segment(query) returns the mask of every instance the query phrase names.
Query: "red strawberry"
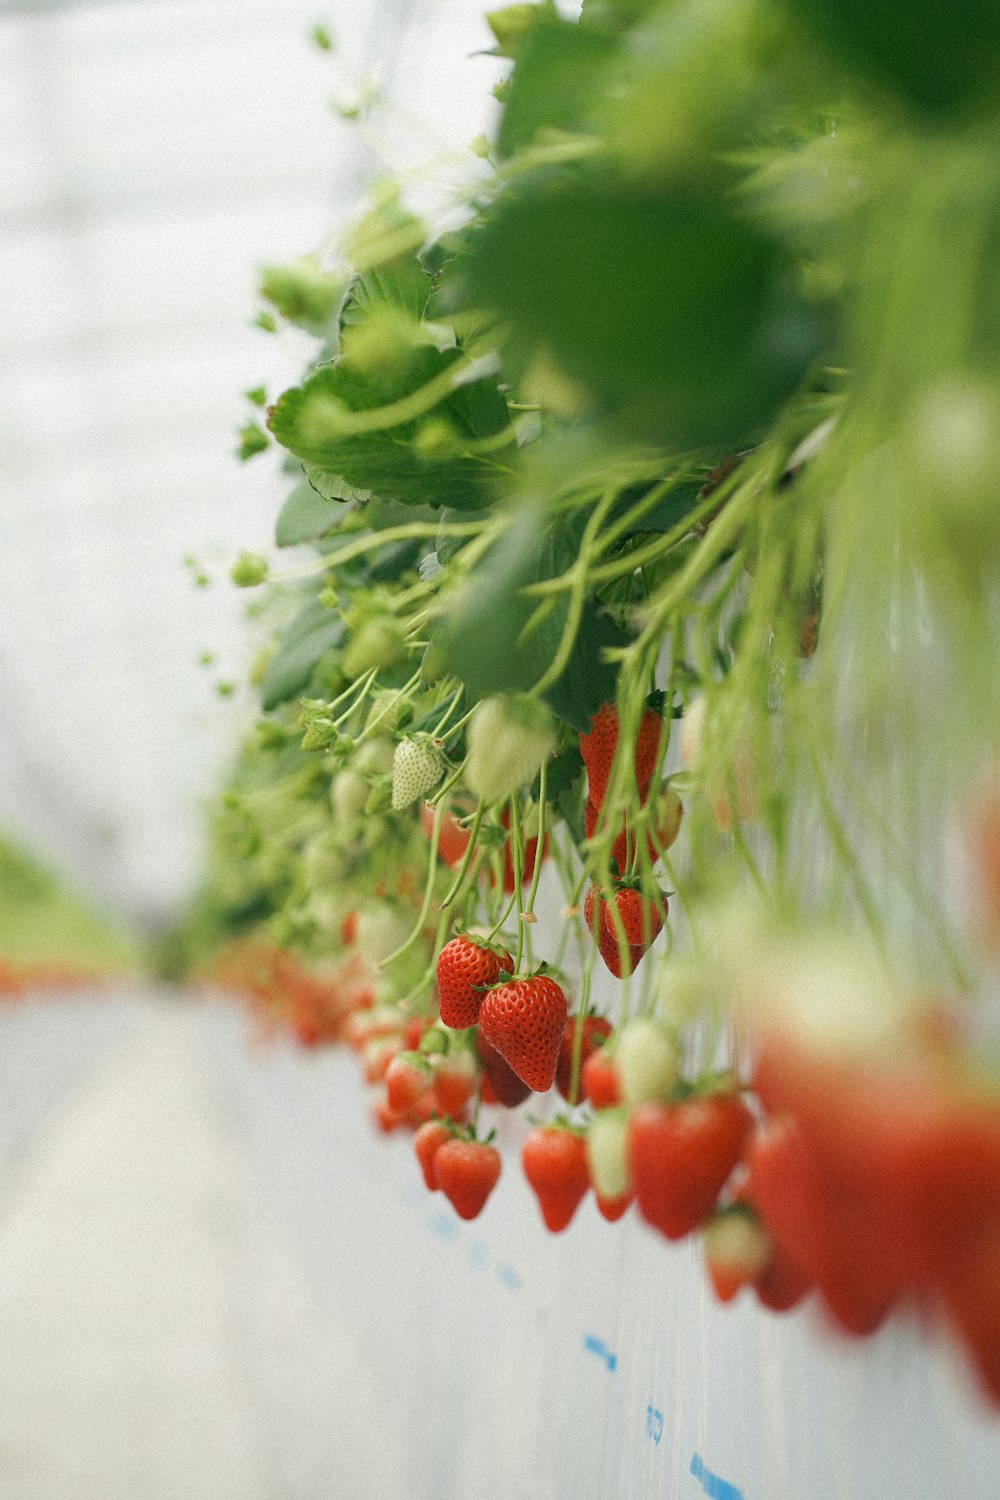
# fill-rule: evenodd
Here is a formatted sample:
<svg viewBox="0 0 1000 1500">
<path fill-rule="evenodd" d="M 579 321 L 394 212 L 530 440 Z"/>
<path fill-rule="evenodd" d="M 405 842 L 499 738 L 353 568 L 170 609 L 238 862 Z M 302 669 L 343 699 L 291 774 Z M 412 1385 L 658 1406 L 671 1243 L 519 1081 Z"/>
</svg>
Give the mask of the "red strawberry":
<svg viewBox="0 0 1000 1500">
<path fill-rule="evenodd" d="M 477 1078 L 475 1064 L 470 1052 L 462 1049 L 439 1058 L 434 1064 L 433 1083 L 433 1096 L 439 1113 L 458 1120 L 475 1091 Z"/>
<path fill-rule="evenodd" d="M 483 1103 L 497 1103 L 509 1108 L 517 1107 L 532 1091 L 512 1070 L 501 1055 L 483 1036 L 481 1027 L 476 1028 L 476 1045 L 483 1067 L 484 1077 L 482 1091 Z"/>
<path fill-rule="evenodd" d="M 418 1128 L 413 1137 L 414 1151 L 420 1164 L 427 1187 L 434 1192 L 439 1186 L 434 1165 L 437 1153 L 442 1146 L 452 1138 L 450 1130 L 439 1120 L 430 1120 Z"/>
<path fill-rule="evenodd" d="M 542 1126 L 535 1129 L 526 1137 L 522 1149 L 522 1164 L 526 1177 L 538 1200 L 546 1227 L 552 1232 L 559 1232 L 568 1226 L 591 1183 L 584 1138 L 569 1130 L 556 1126 Z"/>
<path fill-rule="evenodd" d="M 502 969 L 512 973 L 514 965 L 511 955 L 504 950 L 486 945 L 460 934 L 445 945 L 437 960 L 437 981 L 442 1023 L 454 1029 L 466 1029 L 476 1024 L 486 988 L 496 984 Z"/>
<path fill-rule="evenodd" d="M 683 806 L 677 794 L 670 788 L 666 788 L 660 805 L 657 811 L 657 825 L 655 834 L 647 833 L 647 848 L 650 860 L 655 863 L 662 853 L 672 846 L 678 835 L 683 815 Z M 613 865 L 622 875 L 626 871 L 635 841 L 626 824 L 616 838 L 611 851 Z M 588 800 L 585 806 L 584 819 L 585 834 L 588 839 L 592 838 L 596 830 L 600 811 L 597 805 Z"/>
<path fill-rule="evenodd" d="M 570 1096 L 572 1080 L 573 1060 L 578 1030 L 581 1026 L 580 1018 L 575 1016 L 568 1019 L 560 1046 L 555 1078 L 555 1085 L 562 1096 L 570 1103 L 578 1103 L 581 1096 L 582 1090 L 579 1077 L 574 1097 Z M 591 1055 L 612 1032 L 611 1024 L 605 1018 L 595 1015 L 587 1015 L 582 1022 L 582 1035 L 580 1039 L 580 1070 Z"/>
<path fill-rule="evenodd" d="M 617 925 L 609 909 L 608 899 L 602 889 L 590 885 L 585 898 L 584 915 L 587 926 L 596 939 L 600 954 L 611 973 L 619 978 L 632 973 L 662 928 L 662 918 L 658 905 L 644 897 L 638 889 L 628 885 L 614 886 L 612 898 L 620 920 L 626 947 L 624 958 L 619 943 Z M 666 898 L 659 898 L 666 909 Z"/>
<path fill-rule="evenodd" d="M 588 782 L 588 800 L 598 807 L 603 801 L 615 754 L 620 726 L 616 706 L 610 702 L 601 706 L 592 718 L 589 732 L 580 734 L 579 740 L 581 755 L 587 770 Z"/>
<path fill-rule="evenodd" d="M 942 1290 L 945 1309 L 953 1330 L 962 1343 L 971 1361 L 984 1397 L 995 1406 L 1000 1406 L 1000 1234 L 995 1231 L 984 1234 L 966 1247 L 946 1276 Z"/>
<path fill-rule="evenodd" d="M 597 1207 L 603 1218 L 610 1222 L 615 1222 L 623 1216 L 634 1200 L 634 1194 L 630 1191 L 613 1198 L 604 1197 L 595 1190 L 594 1194 Z"/>
<path fill-rule="evenodd" d="M 527 838 L 524 842 L 524 861 L 523 882 L 529 882 L 533 879 L 538 847 L 538 836 Z M 515 886 L 515 873 L 512 844 L 509 839 L 503 849 L 504 872 L 503 877 L 503 888 L 507 894 L 513 893 Z M 511 820 L 510 809 L 505 809 L 501 818 L 502 826 L 509 829 Z M 542 853 L 543 862 L 549 850 L 549 839 L 546 835 Z"/>
<path fill-rule="evenodd" d="M 814 1288 L 814 1281 L 787 1253 L 781 1245 L 774 1242 L 772 1246 L 770 1259 L 753 1283 L 755 1292 L 761 1304 L 773 1311 L 782 1312 L 791 1310 Z"/>
<path fill-rule="evenodd" d="M 586 838 L 591 839 L 594 835 L 597 825 L 600 812 L 600 807 L 588 798 L 585 805 L 584 816 L 584 826 Z"/>
<path fill-rule="evenodd" d="M 498 1051 L 514 1072 L 532 1091 L 545 1092 L 553 1085 L 560 1046 L 567 1019 L 567 1004 L 565 994 L 557 983 L 548 976 L 539 974 L 528 978 L 513 979 L 488 991 L 480 1011 L 479 1023 L 483 1037 Z"/>
<path fill-rule="evenodd" d="M 405 1127 L 408 1123 L 406 1116 L 395 1111 L 390 1106 L 388 1100 L 383 1092 L 374 1102 L 372 1108 L 373 1119 L 381 1132 L 387 1134 Z"/>
<path fill-rule="evenodd" d="M 470 840 L 470 831 L 462 827 L 451 811 L 445 811 L 441 820 L 437 853 L 440 860 L 449 867 L 457 867 L 464 857 Z M 435 817 L 435 809 L 425 801 L 421 806 L 420 814 L 422 830 L 429 841 L 432 837 Z"/>
<path fill-rule="evenodd" d="M 471 1220 L 479 1215 L 499 1178 L 501 1170 L 501 1157 L 493 1147 L 477 1141 L 453 1138 L 440 1146 L 433 1158 L 433 1166 L 438 1185 L 462 1219 Z"/>
<path fill-rule="evenodd" d="M 754 1123 L 750 1112 L 736 1093 L 702 1094 L 674 1104 L 647 1102 L 639 1105 L 630 1116 L 627 1135 L 628 1173 L 644 1218 L 670 1239 L 680 1239 L 707 1219 L 742 1150 Z"/>
<path fill-rule="evenodd" d="M 793 1309 L 815 1286 L 815 1281 L 775 1238 L 765 1223 L 752 1197 L 750 1176 L 743 1181 L 734 1195 L 731 1207 L 743 1209 L 759 1225 L 767 1237 L 769 1252 L 765 1264 L 752 1280 L 752 1286 L 761 1304 L 773 1311 L 784 1312 Z M 763 1132 L 758 1131 L 749 1148 L 745 1148 L 744 1153 L 755 1150 Z"/>
<path fill-rule="evenodd" d="M 590 732 L 580 735 L 580 749 L 588 774 L 588 799 L 598 807 L 604 800 L 619 739 L 620 725 L 616 706 L 610 702 L 603 705 L 592 718 Z M 634 771 L 636 784 L 643 801 L 658 763 L 665 722 L 661 715 L 647 707 L 641 718 L 634 751 Z"/>
<path fill-rule="evenodd" d="M 609 1056 L 605 1048 L 601 1047 L 593 1051 L 587 1058 L 581 1070 L 581 1083 L 584 1094 L 595 1110 L 608 1108 L 621 1103 L 621 1087 L 617 1064 L 613 1056 Z"/>
<path fill-rule="evenodd" d="M 390 1061 L 385 1073 L 386 1095 L 389 1107 L 400 1115 L 408 1113 L 429 1090 L 434 1082 L 434 1077 L 426 1060 L 419 1052 L 405 1051 L 396 1054 Z"/>
</svg>

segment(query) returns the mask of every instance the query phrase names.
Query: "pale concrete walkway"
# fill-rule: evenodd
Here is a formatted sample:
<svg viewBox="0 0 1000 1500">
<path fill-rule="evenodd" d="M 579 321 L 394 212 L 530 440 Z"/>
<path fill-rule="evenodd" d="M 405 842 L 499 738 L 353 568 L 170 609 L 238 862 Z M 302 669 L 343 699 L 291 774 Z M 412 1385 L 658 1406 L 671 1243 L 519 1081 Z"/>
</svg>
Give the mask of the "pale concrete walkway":
<svg viewBox="0 0 1000 1500">
<path fill-rule="evenodd" d="M 209 1075 L 194 1017 L 171 1001 L 142 1001 L 139 1023 L 56 1110 L 0 1185 L 0 1497 L 10 1500 L 273 1500 L 277 1492 L 267 1470 L 238 1356 L 233 1304 L 246 1212 L 245 1163 L 231 1138 Z"/>
</svg>

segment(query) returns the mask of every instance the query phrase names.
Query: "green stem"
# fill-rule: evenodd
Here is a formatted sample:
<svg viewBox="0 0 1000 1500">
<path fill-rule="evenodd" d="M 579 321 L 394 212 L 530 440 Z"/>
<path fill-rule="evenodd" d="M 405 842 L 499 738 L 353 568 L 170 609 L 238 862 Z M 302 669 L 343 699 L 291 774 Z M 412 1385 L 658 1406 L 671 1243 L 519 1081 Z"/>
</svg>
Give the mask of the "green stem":
<svg viewBox="0 0 1000 1500">
<path fill-rule="evenodd" d="M 294 581 L 322 574 L 368 552 L 398 541 L 436 538 L 441 535 L 462 536 L 474 536 L 482 530 L 482 520 L 476 522 L 432 523 L 414 522 L 369 532 L 355 541 L 322 556 L 316 563 L 270 575 L 270 582 Z"/>
<path fill-rule="evenodd" d="M 515 972 L 519 973 L 524 949 L 525 927 L 523 901 L 524 843 L 520 819 L 520 794 L 516 791 L 511 794 L 510 802 L 511 812 L 511 825 L 510 834 L 513 845 L 514 897 L 517 908 L 517 944 L 515 962 Z"/>
<path fill-rule="evenodd" d="M 437 868 L 437 855 L 443 811 L 443 804 L 439 804 L 435 811 L 430 844 L 428 868 L 422 905 L 417 921 L 409 935 L 399 947 L 377 964 L 378 969 L 383 970 L 409 950 L 419 937 L 423 930 L 430 911 Z"/>
<path fill-rule="evenodd" d="M 546 824 L 547 762 L 542 763 L 539 778 L 539 816 L 535 858 L 531 884 L 526 907 L 526 913 L 533 913 L 535 900 L 539 883 L 545 843 Z"/>
<path fill-rule="evenodd" d="M 454 901 L 462 887 L 469 870 L 475 851 L 480 827 L 486 810 L 486 805 L 481 798 L 477 805 L 470 833 L 470 838 L 457 874 L 440 905 L 441 910 L 447 910 Z M 439 814 L 444 802 L 438 804 L 437 812 Z"/>
<path fill-rule="evenodd" d="M 357 680 L 353 686 L 356 691 L 352 703 L 333 722 L 333 728 L 338 729 L 350 719 L 357 709 L 377 676 L 378 668 L 371 668 L 362 678 Z"/>
</svg>

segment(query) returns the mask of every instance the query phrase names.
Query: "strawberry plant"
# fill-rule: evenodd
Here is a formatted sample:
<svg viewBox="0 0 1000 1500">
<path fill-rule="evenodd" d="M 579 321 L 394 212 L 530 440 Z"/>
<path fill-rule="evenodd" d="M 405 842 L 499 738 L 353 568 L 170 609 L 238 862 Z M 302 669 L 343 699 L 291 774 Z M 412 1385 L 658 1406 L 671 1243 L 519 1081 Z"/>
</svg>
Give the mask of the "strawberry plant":
<svg viewBox="0 0 1000 1500">
<path fill-rule="evenodd" d="M 473 62 L 502 100 L 495 131 L 445 209 L 418 218 L 403 188 L 383 181 L 326 258 L 267 270 L 261 295 L 318 342 L 309 369 L 259 415 L 292 480 L 270 547 L 236 557 L 233 576 L 252 596 L 263 648 L 252 674 L 262 713 L 212 817 L 210 867 L 188 942 L 249 994 L 259 1020 L 309 1042 L 359 1044 L 387 1127 L 427 1131 L 438 1181 L 461 1213 L 471 1211 L 500 1157 L 471 1138 L 441 1142 L 439 1117 L 539 1102 L 555 1085 L 574 1110 L 569 1127 L 542 1125 L 525 1162 L 590 1141 L 600 1210 L 613 1219 L 630 1202 L 667 1239 L 703 1230 L 709 1271 L 723 1297 L 749 1286 L 766 1307 L 789 1308 L 810 1288 L 844 1330 L 869 1332 L 906 1296 L 939 1308 L 995 1401 L 1000 1399 L 995 1210 L 1000 1184 L 997 1067 L 971 1002 L 995 988 L 1000 877 L 997 788 L 1000 345 L 992 245 L 999 199 L 995 50 L 979 5 L 937 14 L 928 48 L 922 7 L 751 0 L 586 0 L 575 19 L 547 4 L 511 6 L 488 17 L 496 47 Z M 957 848 L 966 888 L 954 896 L 945 875 Z"/>
</svg>

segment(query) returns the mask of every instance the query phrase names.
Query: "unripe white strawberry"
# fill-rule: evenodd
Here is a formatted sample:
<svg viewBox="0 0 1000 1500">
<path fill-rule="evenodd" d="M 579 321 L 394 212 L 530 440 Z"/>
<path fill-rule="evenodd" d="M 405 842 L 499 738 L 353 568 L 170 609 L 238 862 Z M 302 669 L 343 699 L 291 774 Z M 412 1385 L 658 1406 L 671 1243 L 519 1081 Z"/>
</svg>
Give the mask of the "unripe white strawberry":
<svg viewBox="0 0 1000 1500">
<path fill-rule="evenodd" d="M 707 701 L 704 696 L 698 696 L 688 703 L 680 722 L 679 738 L 681 758 L 685 767 L 693 770 L 699 757 L 704 736 L 707 713 Z"/>
<path fill-rule="evenodd" d="M 701 1235 L 706 1268 L 718 1296 L 722 1302 L 729 1302 L 743 1286 L 751 1284 L 765 1270 L 772 1256 L 772 1244 L 766 1229 L 753 1217 L 737 1207 L 717 1213 L 709 1222 Z"/>
<path fill-rule="evenodd" d="M 668 784 L 664 788 L 655 811 L 655 817 L 657 832 L 657 844 L 664 850 L 669 849 L 677 839 L 683 818 L 683 805 L 676 791 Z"/>
<path fill-rule="evenodd" d="M 331 803 L 335 817 L 339 823 L 350 824 L 363 813 L 367 802 L 370 788 L 364 777 L 352 768 L 345 768 L 338 772 L 333 779 L 330 789 Z"/>
<path fill-rule="evenodd" d="M 601 1197 L 611 1200 L 621 1197 L 629 1190 L 626 1154 L 626 1142 L 628 1111 L 620 1107 L 597 1111 L 589 1125 L 586 1141 L 588 1163 L 593 1187 Z"/>
<path fill-rule="evenodd" d="M 704 965 L 691 956 L 671 955 L 663 960 L 657 979 L 656 990 L 657 999 L 656 1008 L 658 1018 L 669 1027 L 684 1027 L 718 1001 L 720 985 L 718 975 L 713 979 Z"/>
<path fill-rule="evenodd" d="M 394 747 L 391 740 L 384 736 L 377 736 L 369 740 L 363 741 L 358 747 L 352 758 L 352 768 L 364 776 L 371 777 L 391 773 L 393 766 Z"/>
<path fill-rule="evenodd" d="M 662 1098 L 677 1081 L 679 1076 L 679 1048 L 675 1036 L 655 1021 L 645 1018 L 637 1018 L 625 1024 L 620 1031 L 617 1058 L 623 1100 L 628 1106 Z"/>
<path fill-rule="evenodd" d="M 306 908 L 308 915 L 321 933 L 332 934 L 338 932 L 344 916 L 343 897 L 328 890 L 319 890 L 312 893 L 309 897 Z"/>
<path fill-rule="evenodd" d="M 303 865 L 308 885 L 312 888 L 333 886 L 343 879 L 348 872 L 349 864 L 347 855 L 326 835 L 319 835 L 311 840 L 303 849 Z"/>
<path fill-rule="evenodd" d="M 393 758 L 392 779 L 392 809 L 400 812 L 419 800 L 441 780 L 445 771 L 445 761 L 428 736 L 403 739 L 397 744 Z"/>
<path fill-rule="evenodd" d="M 470 722 L 467 734 L 468 760 L 465 778 L 471 790 L 486 802 L 499 802 L 533 779 L 555 748 L 555 732 L 551 714 L 540 702 L 523 697 L 496 696 L 483 700 L 478 706 Z"/>
<path fill-rule="evenodd" d="M 363 907 L 358 916 L 356 944 L 366 961 L 373 965 L 378 964 L 392 953 L 404 942 L 410 931 L 411 919 L 402 911 L 385 902 L 371 902 Z"/>
<path fill-rule="evenodd" d="M 406 645 L 403 633 L 397 622 L 388 618 L 381 617 L 365 620 L 351 637 L 341 656 L 341 669 L 348 678 L 357 678 L 370 670 L 390 667 L 405 657 Z"/>
</svg>

